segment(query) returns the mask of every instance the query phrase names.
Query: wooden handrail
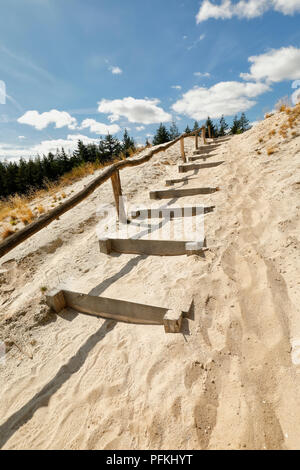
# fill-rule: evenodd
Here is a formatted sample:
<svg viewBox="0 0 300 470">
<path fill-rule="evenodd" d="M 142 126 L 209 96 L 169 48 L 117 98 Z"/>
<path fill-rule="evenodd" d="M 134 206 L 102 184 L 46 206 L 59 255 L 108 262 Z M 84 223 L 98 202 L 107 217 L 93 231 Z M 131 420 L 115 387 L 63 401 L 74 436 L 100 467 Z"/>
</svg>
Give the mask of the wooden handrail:
<svg viewBox="0 0 300 470">
<path fill-rule="evenodd" d="M 190 133 L 185 133 L 174 140 L 161 145 L 150 151 L 142 157 L 124 160 L 114 163 L 106 169 L 82 190 L 59 206 L 39 217 L 39 219 L 26 226 L 0 243 L 0 258 L 27 239 L 45 227 L 75 206 L 92 193 L 97 188 L 113 176 L 115 172 L 128 167 L 133 167 L 148 162 L 154 155 L 171 147 L 183 138 L 192 136 L 201 129 L 199 129 Z"/>
</svg>

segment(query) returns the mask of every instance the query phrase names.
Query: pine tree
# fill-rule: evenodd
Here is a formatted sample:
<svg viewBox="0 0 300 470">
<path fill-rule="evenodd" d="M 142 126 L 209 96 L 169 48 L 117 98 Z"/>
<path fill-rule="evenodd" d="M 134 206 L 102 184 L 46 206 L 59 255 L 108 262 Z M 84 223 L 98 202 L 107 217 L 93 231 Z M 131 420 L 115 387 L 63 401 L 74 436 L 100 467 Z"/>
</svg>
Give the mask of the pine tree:
<svg viewBox="0 0 300 470">
<path fill-rule="evenodd" d="M 199 129 L 199 125 L 198 121 L 195 121 L 194 123 L 193 130 L 195 131 Z"/>
<path fill-rule="evenodd" d="M 239 122 L 239 126 L 240 130 L 242 133 L 248 130 L 249 130 L 249 121 L 246 117 L 245 113 L 242 113 Z"/>
<path fill-rule="evenodd" d="M 170 138 L 170 140 L 175 140 L 180 135 L 179 132 L 178 128 L 174 120 L 173 119 L 172 124 L 170 128 L 169 134 Z"/>
<path fill-rule="evenodd" d="M 231 134 L 238 134 L 240 131 L 240 121 L 237 116 L 237 114 L 234 118 L 233 123 L 231 127 L 231 131 L 230 129 Z"/>
<path fill-rule="evenodd" d="M 81 164 L 88 161 L 88 152 L 86 147 L 83 143 L 82 140 L 78 140 L 77 147 L 77 148 L 74 152 L 74 156 L 75 158 L 78 162 L 78 164 Z"/>
<path fill-rule="evenodd" d="M 216 137 L 216 130 L 212 120 L 211 120 L 209 116 L 207 117 L 209 118 L 207 118 L 205 126 L 206 126 L 206 137 L 208 138 L 209 136 L 208 131 L 208 127 L 210 127 L 211 132 L 211 136 L 214 137 Z"/>
<path fill-rule="evenodd" d="M 168 131 L 165 126 L 161 123 L 154 136 L 153 141 L 153 145 L 159 145 L 167 142 L 170 141 L 170 136 Z"/>
<path fill-rule="evenodd" d="M 185 130 L 185 133 L 191 133 L 192 132 L 188 125 L 187 126 Z"/>
<path fill-rule="evenodd" d="M 114 157 L 118 157 L 122 150 L 122 146 L 117 138 L 115 138 L 109 134 L 108 133 L 104 140 L 101 140 L 99 144 L 99 148 L 101 156 L 101 160 L 108 161 L 112 159 Z"/>
<path fill-rule="evenodd" d="M 125 129 L 123 138 L 122 151 L 127 158 L 130 154 L 130 150 L 134 150 L 135 148 L 135 144 L 133 139 L 129 137 L 129 135 L 127 129 Z"/>
<path fill-rule="evenodd" d="M 225 119 L 223 114 L 219 122 L 220 127 L 219 128 L 218 135 L 222 137 L 226 135 L 226 131 L 227 131 L 229 126 L 228 125 Z"/>
</svg>

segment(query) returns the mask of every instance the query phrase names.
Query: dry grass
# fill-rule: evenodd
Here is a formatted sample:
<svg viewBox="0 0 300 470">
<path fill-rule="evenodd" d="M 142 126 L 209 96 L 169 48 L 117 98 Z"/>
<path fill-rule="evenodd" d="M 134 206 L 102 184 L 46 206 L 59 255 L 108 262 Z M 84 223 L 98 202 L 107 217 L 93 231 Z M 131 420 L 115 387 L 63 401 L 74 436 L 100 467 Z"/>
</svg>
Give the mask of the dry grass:
<svg viewBox="0 0 300 470">
<path fill-rule="evenodd" d="M 284 112 L 288 109 L 290 109 L 291 104 L 291 100 L 289 96 L 285 96 L 281 98 L 280 98 L 276 104 L 275 107 L 276 110 L 280 112 Z"/>
<path fill-rule="evenodd" d="M 275 153 L 276 152 L 276 148 L 272 147 L 271 147 L 267 149 L 267 155 L 269 156 Z"/>
<path fill-rule="evenodd" d="M 22 214 L 27 213 L 28 209 L 30 210 L 28 205 L 30 197 L 16 195 L 11 197 L 4 201 L 4 200 L 0 201 L 0 222 L 10 217 L 13 220 L 17 220 Z"/>
<path fill-rule="evenodd" d="M 269 136 L 271 139 L 271 137 L 276 135 L 276 130 L 272 129 L 274 130 L 272 130 L 269 132 Z"/>
<path fill-rule="evenodd" d="M 297 124 L 298 126 L 298 121 L 300 117 L 300 103 L 298 103 L 295 107 L 291 108 L 286 107 L 284 110 L 286 113 L 288 117 L 287 121 L 281 125 L 279 132 L 279 134 L 282 138 L 286 139 L 288 136 L 288 131 L 289 129 L 293 129 Z M 292 135 L 294 135 L 293 132 Z"/>
<path fill-rule="evenodd" d="M 20 214 L 20 218 L 24 225 L 27 225 L 32 222 L 33 219 L 35 218 L 33 213 L 31 209 L 28 206 L 27 208 L 23 210 Z"/>
<path fill-rule="evenodd" d="M 6 226 L 2 232 L 1 235 L 2 240 L 6 239 L 7 238 L 16 232 L 10 227 Z"/>
<path fill-rule="evenodd" d="M 43 205 L 38 205 L 37 208 L 36 208 L 39 213 L 40 214 L 41 214 L 45 213 L 45 209 Z"/>
</svg>

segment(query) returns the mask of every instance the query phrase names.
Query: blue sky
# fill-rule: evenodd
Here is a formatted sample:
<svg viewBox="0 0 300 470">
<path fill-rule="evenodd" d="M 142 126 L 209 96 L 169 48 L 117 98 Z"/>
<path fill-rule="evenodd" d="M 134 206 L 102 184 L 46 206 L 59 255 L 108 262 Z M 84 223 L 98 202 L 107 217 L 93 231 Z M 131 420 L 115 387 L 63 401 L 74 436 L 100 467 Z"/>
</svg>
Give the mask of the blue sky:
<svg viewBox="0 0 300 470">
<path fill-rule="evenodd" d="M 245 111 L 251 122 L 261 119 L 266 111 L 271 110 L 280 97 L 293 94 L 292 83 L 300 78 L 300 0 L 221 0 L 217 1 L 173 0 L 126 0 L 7 0 L 1 2 L 0 31 L 0 81 L 5 84 L 6 94 L 5 104 L 0 104 L 0 159 L 33 155 L 64 146 L 66 150 L 73 150 L 79 135 L 86 142 L 95 142 L 109 131 L 121 138 L 126 127 L 138 143 L 144 143 L 147 135 L 153 135 L 160 122 L 168 124 L 174 117 L 181 132 L 196 119 L 201 122 L 208 114 L 217 120 L 223 112 L 230 122 L 235 113 Z"/>
</svg>

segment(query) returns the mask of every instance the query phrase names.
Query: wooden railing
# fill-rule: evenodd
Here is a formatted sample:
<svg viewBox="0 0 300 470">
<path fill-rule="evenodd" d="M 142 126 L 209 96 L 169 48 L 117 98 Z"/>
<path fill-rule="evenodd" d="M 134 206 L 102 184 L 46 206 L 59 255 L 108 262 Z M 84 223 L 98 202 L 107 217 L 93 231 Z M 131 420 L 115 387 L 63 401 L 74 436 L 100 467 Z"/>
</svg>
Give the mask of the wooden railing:
<svg viewBox="0 0 300 470">
<path fill-rule="evenodd" d="M 185 133 L 174 140 L 165 144 L 158 146 L 150 151 L 142 157 L 129 159 L 114 163 L 106 169 L 82 190 L 59 206 L 39 217 L 39 219 L 26 226 L 0 243 L 0 258 L 27 239 L 45 227 L 78 204 L 93 192 L 101 185 L 111 178 L 117 211 L 121 222 L 126 218 L 125 210 L 120 202 L 122 192 L 119 171 L 127 167 L 132 167 L 146 163 L 156 154 L 162 151 L 165 151 L 180 141 L 181 157 L 184 163 L 186 159 L 184 148 L 184 138 L 195 135 L 195 141 L 196 150 L 198 147 L 198 135 L 202 129 L 202 135 L 203 143 L 206 144 L 205 135 L 205 126 L 190 133 Z"/>
</svg>

